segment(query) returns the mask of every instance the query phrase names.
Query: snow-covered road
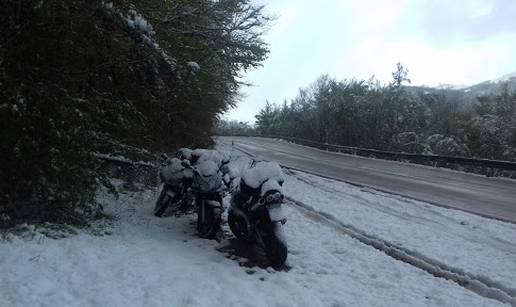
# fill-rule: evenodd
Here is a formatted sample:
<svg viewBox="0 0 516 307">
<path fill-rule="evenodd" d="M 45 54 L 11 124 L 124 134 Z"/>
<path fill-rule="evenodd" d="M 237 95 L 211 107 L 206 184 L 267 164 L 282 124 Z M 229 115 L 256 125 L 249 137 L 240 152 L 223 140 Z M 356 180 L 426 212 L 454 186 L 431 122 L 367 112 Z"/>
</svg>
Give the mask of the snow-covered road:
<svg viewBox="0 0 516 307">
<path fill-rule="evenodd" d="M 376 249 L 361 243 L 321 220 L 309 216 L 294 206 L 286 205 L 288 220 L 285 228 L 289 247 L 288 272 L 242 266 L 235 256 L 220 252 L 228 242 L 224 239 L 221 243 L 197 238 L 194 225 L 195 216 L 156 218 L 151 213 L 157 194 L 156 190 L 144 190 L 139 192 L 125 192 L 118 200 L 101 192 L 99 199 L 115 220 L 102 222 L 91 229 L 81 230 L 62 239 L 54 240 L 42 235 L 31 227 L 17 235 L 9 234 L 0 243 L 0 306 L 225 306 L 500 306 L 501 302 L 480 296 L 448 280 L 435 277 L 413 266 L 394 259 Z M 288 196 L 294 197 L 303 182 L 293 175 L 286 184 Z M 305 194 L 314 196 L 316 187 L 306 187 Z M 371 200 L 377 196 L 371 193 Z"/>
<path fill-rule="evenodd" d="M 408 163 L 368 158 L 326 151 L 274 139 L 255 137 L 217 137 L 217 141 L 221 144 L 230 144 L 234 142 L 235 146 L 260 158 L 278 162 L 285 166 L 320 175 L 380 190 L 421 200 L 441 206 L 454 208 L 473 213 L 516 223 L 516 180 L 507 180 L 482 176 Z"/>
</svg>

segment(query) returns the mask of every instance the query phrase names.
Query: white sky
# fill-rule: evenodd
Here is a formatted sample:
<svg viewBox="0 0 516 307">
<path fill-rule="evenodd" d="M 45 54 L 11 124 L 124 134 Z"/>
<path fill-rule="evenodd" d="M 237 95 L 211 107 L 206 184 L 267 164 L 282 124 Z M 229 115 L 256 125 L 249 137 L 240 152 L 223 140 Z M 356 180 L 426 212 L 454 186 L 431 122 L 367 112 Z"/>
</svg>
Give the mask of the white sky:
<svg viewBox="0 0 516 307">
<path fill-rule="evenodd" d="M 401 62 L 409 71 L 409 77 L 414 85 L 426 85 L 435 86 L 441 84 L 469 85 L 496 78 L 516 70 L 516 0 L 315 0 L 259 0 L 255 2 L 265 4 L 267 12 L 278 17 L 264 38 L 270 46 L 270 54 L 262 67 L 247 73 L 246 80 L 255 86 L 243 88 L 244 97 L 237 108 L 227 114 L 227 118 L 253 123 L 255 115 L 267 100 L 277 103 L 294 98 L 300 87 L 306 87 L 319 76 L 326 73 L 340 80 L 353 78 L 367 79 L 373 75 L 383 83 L 389 82 L 396 63 Z"/>
</svg>

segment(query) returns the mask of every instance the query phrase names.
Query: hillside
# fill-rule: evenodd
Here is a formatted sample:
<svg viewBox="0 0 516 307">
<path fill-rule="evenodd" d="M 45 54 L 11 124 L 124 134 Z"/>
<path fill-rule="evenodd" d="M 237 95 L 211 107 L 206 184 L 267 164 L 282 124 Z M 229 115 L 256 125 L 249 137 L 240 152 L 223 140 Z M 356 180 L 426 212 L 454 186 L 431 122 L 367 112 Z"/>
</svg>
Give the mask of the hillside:
<svg viewBox="0 0 516 307">
<path fill-rule="evenodd" d="M 428 93 L 445 94 L 454 95 L 465 104 L 470 104 L 474 103 L 477 97 L 499 94 L 503 92 L 505 85 L 511 93 L 512 92 L 516 91 L 516 71 L 500 77 L 494 80 L 487 80 L 477 84 L 471 85 L 454 85 L 444 84 L 437 87 L 415 86 L 408 86 L 407 88 L 411 89 L 417 92 L 423 91 Z"/>
</svg>

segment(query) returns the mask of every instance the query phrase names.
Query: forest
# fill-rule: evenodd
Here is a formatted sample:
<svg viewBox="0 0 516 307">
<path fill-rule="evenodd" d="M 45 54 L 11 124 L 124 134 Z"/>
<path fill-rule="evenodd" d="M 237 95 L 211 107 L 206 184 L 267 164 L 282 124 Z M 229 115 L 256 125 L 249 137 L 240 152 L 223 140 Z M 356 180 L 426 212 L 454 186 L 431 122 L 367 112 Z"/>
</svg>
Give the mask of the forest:
<svg viewBox="0 0 516 307">
<path fill-rule="evenodd" d="M 493 91 L 472 92 L 447 88 L 432 88 L 411 86 L 407 69 L 398 64 L 389 84 L 381 85 L 377 80 L 349 80 L 339 81 L 326 75 L 320 77 L 308 87 L 300 89 L 296 97 L 279 105 L 267 102 L 256 116 L 256 126 L 252 127 L 246 123 L 235 121 L 223 121 L 218 124 L 218 134 L 255 134 L 297 137 L 324 143 L 401 152 L 484 158 L 501 160 L 516 161 L 516 93 L 511 82 L 502 83 Z"/>
<path fill-rule="evenodd" d="M 248 0 L 111 1 L 107 0 L 3 0 L 0 17 L 0 129 L 1 158 L 0 179 L 0 228 L 9 227 L 19 222 L 59 222 L 82 224 L 88 216 L 101 215 L 101 208 L 95 205 L 94 195 L 97 187 L 108 182 L 99 171 L 98 154 L 120 155 L 138 160 L 152 159 L 152 152 L 171 151 L 181 146 L 210 146 L 212 127 L 217 117 L 235 105 L 239 97 L 240 77 L 248 70 L 259 66 L 268 54 L 268 46 L 261 38 L 271 19 L 263 13 L 263 6 L 254 5 Z"/>
</svg>

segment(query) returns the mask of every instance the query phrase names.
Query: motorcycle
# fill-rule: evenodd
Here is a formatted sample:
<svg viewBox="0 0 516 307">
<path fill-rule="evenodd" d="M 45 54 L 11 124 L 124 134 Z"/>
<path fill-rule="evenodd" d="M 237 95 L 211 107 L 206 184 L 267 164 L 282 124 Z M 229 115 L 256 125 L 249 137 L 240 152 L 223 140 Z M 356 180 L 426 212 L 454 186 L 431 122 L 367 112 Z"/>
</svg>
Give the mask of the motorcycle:
<svg viewBox="0 0 516 307">
<path fill-rule="evenodd" d="M 191 160 L 192 156 L 192 150 L 188 148 L 180 148 L 175 154 L 178 159 L 183 160 L 188 159 L 186 160 Z"/>
<path fill-rule="evenodd" d="M 185 170 L 179 159 L 175 158 L 169 159 L 164 154 L 161 159 L 166 160 L 162 163 L 163 167 L 160 171 L 160 177 L 163 187 L 154 207 L 154 215 L 157 217 L 161 217 L 167 209 L 173 204 L 175 205 L 176 209 L 180 209 L 184 211 L 188 210 L 192 202 L 190 194 L 188 190 L 192 183 L 193 179 L 191 172 Z"/>
<path fill-rule="evenodd" d="M 191 165 L 188 160 L 183 160 L 182 165 L 186 168 L 193 170 L 193 178 L 192 187 L 195 197 L 195 203 L 197 211 L 197 229 L 200 237 L 210 239 L 214 238 L 217 233 L 220 229 L 221 221 L 221 216 L 223 209 L 222 200 L 223 186 L 222 175 L 220 171 L 220 167 L 213 161 L 207 160 L 198 161 L 195 165 Z"/>
<path fill-rule="evenodd" d="M 282 171 L 277 163 L 269 162 L 258 162 L 244 172 L 240 180 L 240 188 L 233 193 L 231 200 L 231 205 L 228 214 L 228 223 L 232 232 L 238 239 L 253 243 L 257 243 L 263 247 L 269 261 L 274 268 L 281 268 L 286 261 L 288 252 L 287 244 L 282 226 L 286 223 L 286 218 L 282 210 L 282 205 L 284 197 L 282 190 L 282 185 L 284 181 L 284 176 Z"/>
</svg>

